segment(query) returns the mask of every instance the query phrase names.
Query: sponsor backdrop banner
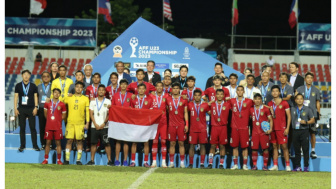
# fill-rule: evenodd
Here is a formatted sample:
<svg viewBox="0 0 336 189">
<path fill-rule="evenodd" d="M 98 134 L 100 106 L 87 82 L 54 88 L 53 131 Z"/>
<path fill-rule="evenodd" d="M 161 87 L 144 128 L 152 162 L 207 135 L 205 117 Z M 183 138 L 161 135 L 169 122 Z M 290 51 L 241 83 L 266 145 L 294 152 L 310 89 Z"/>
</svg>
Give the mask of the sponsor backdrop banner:
<svg viewBox="0 0 336 189">
<path fill-rule="evenodd" d="M 204 90 L 208 78 L 214 75 L 214 64 L 219 61 L 204 52 L 198 50 L 190 45 L 142 18 L 139 18 L 112 43 L 95 58 L 91 63 L 93 66 L 94 72 L 98 72 L 102 74 L 102 83 L 107 84 L 111 72 L 116 72 L 115 63 L 118 61 L 122 61 L 130 66 L 131 76 L 134 81 L 136 80 L 135 75 L 135 71 L 140 68 L 146 69 L 146 62 L 149 60 L 154 60 L 156 64 L 154 71 L 162 75 L 165 69 L 171 68 L 173 75 L 178 74 L 180 66 L 184 65 L 188 66 L 189 70 L 188 76 L 192 75 L 196 77 L 196 86 Z M 228 66 L 223 63 L 223 68 L 226 76 L 228 76 L 232 73 L 236 73 L 241 78 L 245 77 L 241 73 Z"/>
<path fill-rule="evenodd" d="M 35 45 L 58 46 L 75 46 L 92 47 L 96 47 L 96 19 L 74 19 L 52 18 L 40 18 L 6 17 L 5 20 L 5 45 Z"/>
<path fill-rule="evenodd" d="M 330 51 L 331 49 L 331 24 L 310 23 L 299 23 L 299 31 L 298 38 L 299 36 L 298 44 L 299 50 L 305 50 L 324 51 Z"/>
</svg>

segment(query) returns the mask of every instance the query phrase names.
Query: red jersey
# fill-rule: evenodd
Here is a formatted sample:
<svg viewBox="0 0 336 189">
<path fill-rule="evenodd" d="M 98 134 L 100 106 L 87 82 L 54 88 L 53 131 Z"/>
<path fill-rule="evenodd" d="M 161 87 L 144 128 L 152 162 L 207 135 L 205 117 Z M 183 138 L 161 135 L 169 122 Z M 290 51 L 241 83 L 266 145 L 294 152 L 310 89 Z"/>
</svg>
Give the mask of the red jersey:
<svg viewBox="0 0 336 189">
<path fill-rule="evenodd" d="M 252 108 L 254 104 L 252 100 L 250 99 L 245 98 L 241 101 L 239 103 L 239 107 L 242 106 L 241 108 L 241 112 L 239 112 L 238 104 L 236 98 L 234 98 L 229 100 L 230 104 L 231 104 L 232 110 L 231 127 L 237 129 L 248 129 L 249 122 L 250 116 L 250 112 L 251 106 Z M 241 118 L 240 116 L 241 114 Z"/>
<path fill-rule="evenodd" d="M 208 97 L 209 101 L 217 101 L 216 94 L 216 89 L 214 87 L 210 87 L 208 88 L 204 91 L 204 95 L 206 95 Z M 224 91 L 224 101 L 227 101 L 226 98 L 230 97 L 230 94 L 228 89 L 222 86 L 222 88 Z"/>
<path fill-rule="evenodd" d="M 132 108 L 141 109 L 153 109 L 153 101 L 151 97 L 146 95 L 142 98 L 138 98 L 138 96 L 133 100 L 131 100 L 131 106 Z"/>
<path fill-rule="evenodd" d="M 267 121 L 268 123 L 268 116 L 272 116 L 271 115 L 269 108 L 266 107 L 262 105 L 261 104 L 260 111 L 259 113 L 259 109 L 255 109 L 255 107 L 251 107 L 250 110 L 250 114 L 252 118 L 253 125 L 252 126 L 252 133 L 255 134 L 265 134 L 261 127 L 261 123 L 264 121 Z M 259 117 L 259 120 L 257 120 L 257 116 L 256 115 L 260 116 Z M 256 124 L 257 122 L 259 123 L 258 125 Z"/>
<path fill-rule="evenodd" d="M 169 96 L 167 99 L 167 103 L 169 107 L 168 114 L 169 112 L 169 126 L 179 126 L 184 127 L 185 125 L 184 112 L 185 106 L 186 108 L 188 104 L 188 101 L 183 99 L 180 95 L 179 98 L 175 99 L 173 97 Z M 176 111 L 176 109 L 175 106 L 176 105 L 178 106 Z M 173 100 L 175 103 L 175 105 L 174 106 Z M 180 99 L 180 102 L 177 101 Z M 177 115 L 175 112 L 177 111 Z"/>
<path fill-rule="evenodd" d="M 153 109 L 158 109 L 163 111 L 163 114 L 160 120 L 160 124 L 161 123 L 165 125 L 167 125 L 167 115 L 166 111 L 167 103 L 167 99 L 169 96 L 169 94 L 165 93 L 164 94 L 160 96 L 155 96 L 157 95 L 150 94 L 151 99 L 152 97 L 153 103 Z M 157 106 L 160 104 L 160 108 Z M 160 101 L 161 103 L 159 103 Z"/>
<path fill-rule="evenodd" d="M 172 90 L 171 86 L 167 87 L 169 88 L 163 87 L 163 91 L 168 94 L 171 95 Z"/>
<path fill-rule="evenodd" d="M 196 104 L 196 108 L 198 109 L 195 109 L 195 103 L 196 102 L 192 101 L 188 103 L 188 110 L 190 113 L 190 132 L 197 133 L 201 132 L 201 133 L 205 132 L 206 134 L 207 130 L 206 118 L 206 114 L 209 110 L 209 107 L 207 103 Z M 198 114 L 197 112 L 199 112 L 199 116 Z"/>
<path fill-rule="evenodd" d="M 128 91 L 126 92 L 130 92 L 136 95 L 138 94 L 137 85 L 138 87 L 138 82 L 133 82 L 129 84 L 126 90 Z M 155 91 L 156 91 L 156 88 L 151 84 L 147 82 L 143 81 L 143 82 L 146 86 L 146 90 L 145 95 L 147 95 L 148 96 L 150 92 Z"/>
<path fill-rule="evenodd" d="M 210 108 L 211 114 L 211 126 L 223 126 L 227 125 L 229 117 L 229 111 L 231 108 L 231 104 L 228 102 L 224 102 L 221 109 L 221 104 L 218 104 L 218 107 L 215 101 L 214 103 L 212 103 Z M 218 116 L 218 114 L 220 111 L 220 116 Z M 218 121 L 218 118 L 220 118 L 220 121 Z M 217 110 L 218 108 L 218 112 Z"/>
<path fill-rule="evenodd" d="M 204 92 L 199 88 L 194 87 L 194 90 L 189 90 L 188 88 L 183 90 L 181 93 L 181 95 L 187 95 L 188 99 L 189 102 L 194 100 L 193 93 L 193 91 L 197 89 L 201 91 L 202 91 L 201 97 L 202 96 L 204 95 Z"/>
<path fill-rule="evenodd" d="M 112 88 L 111 84 L 110 86 L 107 86 L 105 90 L 106 90 L 106 95 L 105 93 L 106 97 L 106 98 L 110 99 L 112 102 L 112 98 L 115 93 L 120 92 L 120 90 L 121 90 L 119 86 L 118 85 L 116 89 Z"/>
<path fill-rule="evenodd" d="M 285 130 L 287 126 L 286 115 L 286 110 L 288 110 L 290 108 L 288 102 L 283 100 L 281 102 L 278 106 L 276 106 L 273 100 L 268 103 L 268 106 L 270 106 L 270 108 L 273 108 L 274 113 L 276 116 L 277 117 L 273 118 L 273 129 L 276 130 Z"/>
<path fill-rule="evenodd" d="M 96 89 L 93 84 L 88 86 L 87 86 L 85 95 L 88 97 L 89 97 L 89 99 L 93 98 L 97 98 L 98 96 L 98 86 Z"/>
<path fill-rule="evenodd" d="M 46 127 L 45 130 L 61 130 L 62 128 L 62 113 L 66 113 L 67 111 L 65 104 L 62 102 L 60 100 L 56 108 L 56 103 L 53 104 L 54 107 L 52 107 L 52 99 L 49 103 L 45 103 L 44 105 L 44 109 L 48 110 L 47 111 Z M 54 114 L 52 113 L 53 109 L 55 107 Z M 51 119 L 52 116 L 56 117 L 53 119 Z"/>
<path fill-rule="evenodd" d="M 112 98 L 112 105 L 127 107 L 130 107 L 132 98 L 132 93 L 126 92 L 125 95 L 121 94 L 121 92 L 118 92 L 114 94 Z"/>
</svg>

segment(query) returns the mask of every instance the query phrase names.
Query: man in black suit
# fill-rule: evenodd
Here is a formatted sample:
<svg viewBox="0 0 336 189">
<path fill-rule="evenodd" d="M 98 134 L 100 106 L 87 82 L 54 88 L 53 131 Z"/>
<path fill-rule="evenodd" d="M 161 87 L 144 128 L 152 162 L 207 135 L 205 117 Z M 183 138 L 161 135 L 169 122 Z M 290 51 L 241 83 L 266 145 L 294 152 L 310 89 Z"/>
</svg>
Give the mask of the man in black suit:
<svg viewBox="0 0 336 189">
<path fill-rule="evenodd" d="M 154 85 L 155 87 L 156 82 L 161 81 L 161 77 L 160 74 L 158 74 L 153 71 L 155 67 L 155 62 L 153 60 L 149 60 L 148 62 L 147 60 L 147 67 L 146 65 L 147 71 L 145 74 L 144 81 L 147 82 L 148 82 Z"/>
<path fill-rule="evenodd" d="M 215 73 L 215 75 L 219 75 L 221 77 L 222 83 L 221 81 L 222 86 L 226 86 L 230 85 L 229 79 L 225 76 L 223 70 L 222 63 L 218 62 L 215 65 L 214 69 Z M 206 89 L 212 86 L 213 86 L 213 76 L 212 76 L 208 78 L 205 88 Z"/>
<path fill-rule="evenodd" d="M 297 88 L 303 85 L 304 85 L 304 78 L 298 74 L 298 70 L 299 66 L 298 63 L 294 62 L 291 62 L 289 65 L 290 75 L 288 75 L 288 81 L 291 85 L 292 86 L 294 91 L 296 91 Z"/>
<path fill-rule="evenodd" d="M 261 73 L 259 77 L 258 75 L 255 79 L 255 81 L 254 86 L 256 87 L 262 79 L 261 78 L 262 73 L 265 71 L 267 71 L 270 75 L 272 71 L 272 67 L 268 65 L 264 65 L 261 70 Z M 268 80 L 273 83 L 274 83 L 273 79 L 271 78 Z"/>
</svg>

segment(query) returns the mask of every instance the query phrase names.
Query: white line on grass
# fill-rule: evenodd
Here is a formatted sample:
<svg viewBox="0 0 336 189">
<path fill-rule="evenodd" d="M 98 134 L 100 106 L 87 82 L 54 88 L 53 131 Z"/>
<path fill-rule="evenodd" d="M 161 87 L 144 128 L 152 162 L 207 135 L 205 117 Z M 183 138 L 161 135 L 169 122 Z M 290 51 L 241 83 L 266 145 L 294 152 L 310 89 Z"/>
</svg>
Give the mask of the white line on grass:
<svg viewBox="0 0 336 189">
<path fill-rule="evenodd" d="M 154 172 L 158 167 L 154 168 L 151 168 L 140 176 L 136 181 L 132 183 L 132 185 L 128 188 L 131 189 L 135 189 L 139 187 L 145 180 L 148 176 Z"/>
</svg>

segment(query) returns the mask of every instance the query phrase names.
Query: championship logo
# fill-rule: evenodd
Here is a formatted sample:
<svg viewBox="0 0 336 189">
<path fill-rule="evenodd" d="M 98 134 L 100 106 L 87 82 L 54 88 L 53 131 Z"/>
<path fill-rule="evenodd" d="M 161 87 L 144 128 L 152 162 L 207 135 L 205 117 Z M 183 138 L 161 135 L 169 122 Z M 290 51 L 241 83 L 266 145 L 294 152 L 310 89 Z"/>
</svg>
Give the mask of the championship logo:
<svg viewBox="0 0 336 189">
<path fill-rule="evenodd" d="M 187 48 L 186 46 L 183 54 L 183 57 L 184 55 L 183 59 L 190 59 L 189 55 L 190 57 L 190 55 L 188 46 Z"/>
<path fill-rule="evenodd" d="M 136 49 L 137 44 L 138 46 L 138 39 L 135 37 L 133 37 L 130 39 L 130 43 L 129 43 L 132 48 L 132 53 L 130 57 L 131 58 L 135 58 L 138 56 L 135 55 Z"/>
<path fill-rule="evenodd" d="M 122 58 L 122 54 L 121 56 L 122 51 L 122 47 L 120 45 L 116 45 L 115 47 L 114 45 L 113 51 L 114 55 L 112 56 L 115 58 Z"/>
</svg>

